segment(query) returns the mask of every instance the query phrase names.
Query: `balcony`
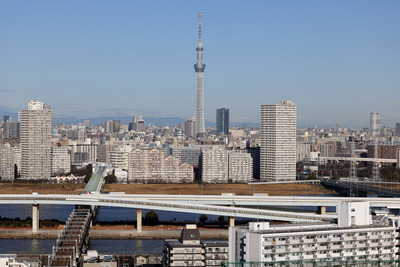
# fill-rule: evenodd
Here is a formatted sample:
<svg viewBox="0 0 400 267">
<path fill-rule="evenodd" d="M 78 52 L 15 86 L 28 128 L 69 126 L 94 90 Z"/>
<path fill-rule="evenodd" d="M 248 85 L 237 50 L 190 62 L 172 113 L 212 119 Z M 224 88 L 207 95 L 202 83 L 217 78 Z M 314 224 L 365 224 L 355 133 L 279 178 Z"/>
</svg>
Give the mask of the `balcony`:
<svg viewBox="0 0 400 267">
<path fill-rule="evenodd" d="M 341 240 L 341 237 L 331 237 L 330 240 L 332 242 L 336 242 Z"/>
<path fill-rule="evenodd" d="M 314 239 L 304 239 L 303 242 L 305 244 L 314 243 Z"/>
<path fill-rule="evenodd" d="M 330 245 L 330 249 L 332 250 L 336 249 L 340 249 L 341 247 L 341 245 Z"/>
<path fill-rule="evenodd" d="M 353 256 L 353 252 L 342 252 L 341 255 L 346 257 Z"/>
<path fill-rule="evenodd" d="M 328 257 L 328 254 L 317 254 L 316 257 L 317 255 L 317 259 L 323 259 Z"/>
<path fill-rule="evenodd" d="M 301 247 L 292 248 L 294 247 L 288 249 L 290 250 L 288 251 L 293 252 L 300 252 L 301 251 Z"/>
<path fill-rule="evenodd" d="M 313 256 L 315 255 L 303 255 L 303 259 L 305 260 L 309 260 L 315 258 Z"/>
<path fill-rule="evenodd" d="M 303 249 L 304 252 L 313 251 L 314 250 L 313 247 L 304 246 Z"/>
<path fill-rule="evenodd" d="M 276 248 L 275 251 L 275 253 L 286 253 L 286 248 L 278 248 L 280 249 Z"/>
<path fill-rule="evenodd" d="M 297 256 L 291 256 L 290 255 L 289 260 L 301 260 L 301 256 L 299 255 Z"/>
<path fill-rule="evenodd" d="M 265 250 L 265 248 L 262 252 L 264 255 L 269 254 L 273 254 L 274 253 L 272 249 L 269 249 Z"/>
</svg>

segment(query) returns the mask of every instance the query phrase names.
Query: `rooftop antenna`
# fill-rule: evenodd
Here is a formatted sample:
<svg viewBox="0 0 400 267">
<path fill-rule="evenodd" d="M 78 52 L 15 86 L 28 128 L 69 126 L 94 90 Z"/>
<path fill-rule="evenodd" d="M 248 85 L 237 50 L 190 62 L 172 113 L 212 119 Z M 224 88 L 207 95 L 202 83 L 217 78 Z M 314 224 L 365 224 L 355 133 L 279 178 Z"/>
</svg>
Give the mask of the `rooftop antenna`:
<svg viewBox="0 0 400 267">
<path fill-rule="evenodd" d="M 201 40 L 201 19 L 202 13 L 198 13 L 199 21 L 199 40 Z"/>
</svg>

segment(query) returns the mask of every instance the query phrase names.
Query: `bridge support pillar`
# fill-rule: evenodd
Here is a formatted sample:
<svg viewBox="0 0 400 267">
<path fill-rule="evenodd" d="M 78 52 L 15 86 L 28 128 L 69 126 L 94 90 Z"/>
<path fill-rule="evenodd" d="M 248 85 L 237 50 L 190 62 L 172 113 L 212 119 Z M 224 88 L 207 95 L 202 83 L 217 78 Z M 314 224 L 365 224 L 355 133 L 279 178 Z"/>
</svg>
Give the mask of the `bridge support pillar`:
<svg viewBox="0 0 400 267">
<path fill-rule="evenodd" d="M 33 204 L 32 207 L 32 231 L 33 233 L 37 233 L 39 229 L 39 204 Z"/>
<path fill-rule="evenodd" d="M 326 213 L 326 206 L 318 206 L 318 214 L 325 215 Z"/>
<path fill-rule="evenodd" d="M 137 230 L 138 234 L 140 232 L 142 232 L 142 211 L 141 209 L 137 209 Z"/>
<path fill-rule="evenodd" d="M 229 227 L 234 227 L 235 225 L 235 217 L 234 216 L 230 216 L 229 219 Z M 230 205 L 230 207 L 235 207 L 235 205 Z"/>
</svg>

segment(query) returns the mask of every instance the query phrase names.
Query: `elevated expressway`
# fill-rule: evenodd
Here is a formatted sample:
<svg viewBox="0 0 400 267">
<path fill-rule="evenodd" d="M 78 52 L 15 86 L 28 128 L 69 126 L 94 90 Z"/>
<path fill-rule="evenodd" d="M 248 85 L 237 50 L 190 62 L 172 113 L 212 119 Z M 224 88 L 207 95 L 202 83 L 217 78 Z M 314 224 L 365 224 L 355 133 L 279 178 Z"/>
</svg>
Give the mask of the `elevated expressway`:
<svg viewBox="0 0 400 267">
<path fill-rule="evenodd" d="M 66 204 L 75 205 L 119 207 L 138 209 L 162 210 L 166 211 L 205 214 L 234 217 L 241 217 L 257 219 L 277 220 L 299 222 L 330 220 L 337 218 L 336 214 L 318 214 L 281 211 L 253 208 L 248 208 L 234 207 L 234 205 L 246 205 L 253 206 L 257 204 L 249 205 L 247 201 L 242 201 L 236 202 L 236 196 L 233 202 L 232 197 L 226 198 L 219 196 L 193 196 L 171 195 L 116 195 L 94 194 L 92 195 L 0 195 L 0 204 L 30 204 L 34 205 L 43 204 L 57 205 Z M 229 207 L 223 206 L 219 205 L 226 205 Z M 252 202 L 257 203 L 257 201 Z"/>
</svg>

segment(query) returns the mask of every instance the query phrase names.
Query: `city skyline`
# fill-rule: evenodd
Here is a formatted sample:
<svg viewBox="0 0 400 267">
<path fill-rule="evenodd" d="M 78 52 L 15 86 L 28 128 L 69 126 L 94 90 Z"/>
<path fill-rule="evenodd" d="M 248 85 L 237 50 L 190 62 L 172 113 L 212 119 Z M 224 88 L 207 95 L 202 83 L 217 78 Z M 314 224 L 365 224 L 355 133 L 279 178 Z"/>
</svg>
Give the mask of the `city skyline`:
<svg viewBox="0 0 400 267">
<path fill-rule="evenodd" d="M 193 52 L 197 39 L 197 13 L 201 12 L 205 19 L 203 23 L 207 72 L 205 83 L 205 120 L 214 121 L 216 107 L 230 106 L 232 122 L 260 122 L 259 105 L 266 103 L 276 103 L 283 99 L 292 99 L 298 106 L 298 126 L 332 125 L 338 122 L 340 127 L 369 127 L 369 113 L 378 112 L 381 116 L 383 126 L 394 127 L 400 108 L 395 101 L 400 97 L 398 70 L 400 37 L 394 34 L 400 24 L 400 20 L 397 15 L 400 3 L 388 1 L 383 4 L 365 0 L 362 5 L 355 2 L 326 2 L 310 1 L 302 4 L 294 1 L 283 3 L 257 1 L 246 5 L 239 2 L 211 2 L 175 4 L 159 2 L 155 9 L 153 3 L 132 3 L 125 1 L 111 4 L 104 1 L 80 3 L 76 2 L 4 2 L 0 4 L 0 25 L 3 25 L 0 41 L 2 79 L 0 83 L 0 110 L 15 113 L 23 109 L 27 101 L 36 98 L 50 104 L 56 118 L 74 117 L 83 119 L 98 116 L 127 116 L 138 115 L 158 117 L 180 117 L 185 121 L 193 116 L 193 90 L 196 86 L 192 66 L 195 56 Z"/>
</svg>

